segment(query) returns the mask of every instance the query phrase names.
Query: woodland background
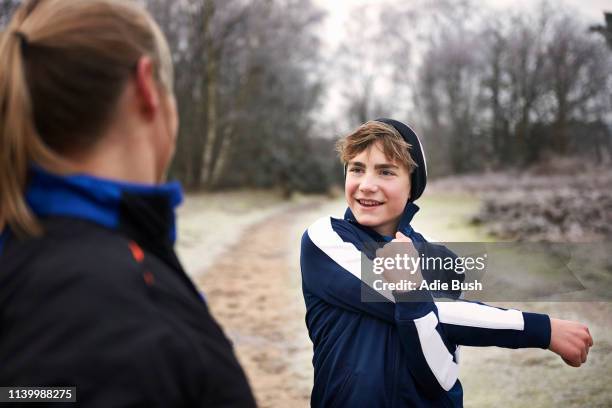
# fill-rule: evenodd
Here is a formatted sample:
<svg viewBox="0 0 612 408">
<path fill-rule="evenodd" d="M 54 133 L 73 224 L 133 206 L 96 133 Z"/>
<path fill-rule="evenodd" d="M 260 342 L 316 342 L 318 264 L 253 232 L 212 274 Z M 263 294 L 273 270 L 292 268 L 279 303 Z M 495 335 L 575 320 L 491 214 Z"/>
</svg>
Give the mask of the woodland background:
<svg viewBox="0 0 612 408">
<path fill-rule="evenodd" d="M 580 13 L 558 1 L 533 2 L 531 7 L 502 12 L 490 10 L 471 0 L 447 0 L 383 1 L 354 8 L 344 28 L 344 38 L 332 53 L 322 53 L 321 22 L 326 18 L 324 10 L 311 0 L 140 0 L 152 13 L 165 32 L 172 48 L 176 72 L 176 92 L 181 118 L 180 139 L 171 174 L 191 190 L 212 190 L 244 188 L 277 188 L 287 196 L 294 192 L 324 192 L 342 181 L 342 173 L 333 152 L 334 140 L 365 121 L 381 116 L 390 116 L 411 124 L 422 135 L 429 160 L 429 171 L 433 177 L 495 170 L 520 169 L 558 157 L 574 157 L 597 164 L 610 164 L 612 153 L 612 20 L 605 21 L 602 9 L 601 25 L 586 24 Z M 18 0 L 0 0 L 0 28 Z M 333 115 L 328 114 L 326 94 L 330 88 L 340 89 Z"/>
</svg>

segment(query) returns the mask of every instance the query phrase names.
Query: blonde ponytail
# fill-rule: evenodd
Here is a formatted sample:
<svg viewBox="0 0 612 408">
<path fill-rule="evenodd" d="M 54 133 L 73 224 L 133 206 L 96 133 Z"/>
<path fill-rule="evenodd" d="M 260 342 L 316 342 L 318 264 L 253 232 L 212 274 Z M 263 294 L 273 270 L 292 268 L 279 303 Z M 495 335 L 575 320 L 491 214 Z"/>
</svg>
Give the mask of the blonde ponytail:
<svg viewBox="0 0 612 408">
<path fill-rule="evenodd" d="M 27 88 L 22 57 L 22 48 L 25 39 L 20 38 L 21 33 L 12 30 L 11 25 L 0 39 L 0 55 L 3 61 L 0 65 L 0 192 L 0 231 L 7 225 L 18 235 L 38 235 L 41 231 L 39 226 L 25 202 L 23 195 L 27 176 L 29 143 L 36 137 L 32 117 L 31 104 Z"/>
</svg>

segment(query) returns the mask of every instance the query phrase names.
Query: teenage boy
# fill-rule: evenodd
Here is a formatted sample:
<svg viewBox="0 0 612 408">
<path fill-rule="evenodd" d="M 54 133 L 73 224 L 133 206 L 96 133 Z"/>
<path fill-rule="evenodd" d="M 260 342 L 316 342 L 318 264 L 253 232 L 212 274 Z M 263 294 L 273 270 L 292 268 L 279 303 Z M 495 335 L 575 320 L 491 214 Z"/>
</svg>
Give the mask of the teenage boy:
<svg viewBox="0 0 612 408">
<path fill-rule="evenodd" d="M 457 346 L 496 346 L 510 348 L 536 347 L 551 350 L 561 356 L 567 364 L 577 367 L 584 363 L 592 340 L 587 328 L 579 323 L 550 318 L 546 315 L 498 308 L 467 301 L 435 302 L 429 292 L 419 292 L 419 301 L 404 302 L 418 292 L 393 292 L 392 301 L 382 302 L 362 301 L 361 254 L 365 253 L 372 260 L 376 255 L 376 250 L 385 242 L 426 243 L 425 239 L 409 225 L 418 208 L 414 203 L 424 191 L 427 176 L 425 157 L 418 137 L 408 126 L 395 120 L 381 119 L 365 123 L 338 143 L 338 149 L 346 170 L 345 197 L 349 207 L 343 219 L 325 217 L 315 222 L 302 236 L 301 263 L 303 290 L 307 310 L 306 322 L 314 348 L 314 385 L 310 402 L 313 407 L 462 407 L 462 388 L 458 378 Z M 405 277 L 396 271 L 385 275 L 386 280 L 399 282 Z"/>
</svg>

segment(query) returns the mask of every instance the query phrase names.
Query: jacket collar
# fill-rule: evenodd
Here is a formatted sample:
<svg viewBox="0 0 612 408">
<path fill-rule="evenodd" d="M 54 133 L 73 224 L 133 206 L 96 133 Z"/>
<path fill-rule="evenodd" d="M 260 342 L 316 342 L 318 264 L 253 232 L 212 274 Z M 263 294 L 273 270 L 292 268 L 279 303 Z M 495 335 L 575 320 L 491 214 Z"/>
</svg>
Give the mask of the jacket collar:
<svg viewBox="0 0 612 408">
<path fill-rule="evenodd" d="M 418 206 L 412 202 L 408 202 L 405 207 L 398 226 L 398 231 L 402 232 L 404 235 L 409 236 L 412 234 L 413 230 L 410 224 L 415 215 L 419 210 Z M 385 236 L 378 233 L 369 227 L 363 226 L 358 223 L 350 208 L 347 208 L 344 215 L 344 219 L 349 222 L 358 226 L 369 234 L 375 240 L 379 242 L 390 242 L 394 237 Z"/>
<path fill-rule="evenodd" d="M 72 217 L 89 221 L 110 229 L 119 230 L 139 231 L 137 235 L 143 235 L 142 231 L 165 235 L 154 237 L 142 237 L 148 240 L 162 239 L 172 246 L 176 239 L 175 209 L 182 201 L 182 190 L 178 182 L 156 185 L 150 185 L 124 182 L 105 179 L 83 174 L 63 176 L 50 173 L 37 166 L 33 166 L 30 171 L 29 183 L 26 194 L 26 199 L 31 209 L 38 217 L 59 216 Z"/>
</svg>

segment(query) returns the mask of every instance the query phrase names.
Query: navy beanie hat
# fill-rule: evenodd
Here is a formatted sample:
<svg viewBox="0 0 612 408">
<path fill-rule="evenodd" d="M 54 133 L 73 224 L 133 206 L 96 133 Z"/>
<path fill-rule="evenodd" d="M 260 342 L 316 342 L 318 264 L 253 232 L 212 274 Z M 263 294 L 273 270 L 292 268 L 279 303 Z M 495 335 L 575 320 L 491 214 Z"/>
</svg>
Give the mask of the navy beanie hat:
<svg viewBox="0 0 612 408">
<path fill-rule="evenodd" d="M 411 145 L 410 152 L 412 159 L 416 162 L 417 166 L 411 174 L 411 190 L 409 202 L 414 202 L 421 196 L 425 189 L 427 178 L 427 172 L 425 155 L 420 141 L 417 135 L 410 127 L 403 123 L 396 120 L 385 118 L 380 118 L 375 121 L 384 123 L 391 126 L 396 129 L 406 142 Z"/>
</svg>

